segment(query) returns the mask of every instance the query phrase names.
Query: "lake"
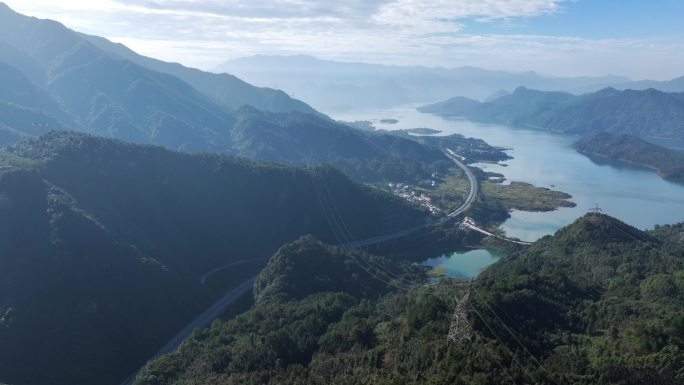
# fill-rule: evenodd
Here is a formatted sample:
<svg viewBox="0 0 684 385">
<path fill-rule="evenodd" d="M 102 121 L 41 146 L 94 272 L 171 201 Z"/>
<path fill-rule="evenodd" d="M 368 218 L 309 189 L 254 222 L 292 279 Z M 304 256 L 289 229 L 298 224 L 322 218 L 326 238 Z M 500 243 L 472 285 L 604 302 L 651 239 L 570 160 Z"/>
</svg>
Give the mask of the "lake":
<svg viewBox="0 0 684 385">
<path fill-rule="evenodd" d="M 546 213 L 514 211 L 502 227 L 508 235 L 528 241 L 533 241 L 571 223 L 597 204 L 606 213 L 638 228 L 646 229 L 658 224 L 670 224 L 684 221 L 684 186 L 663 180 L 653 171 L 596 159 L 592 159 L 577 153 L 571 146 L 579 137 L 546 131 L 515 128 L 504 125 L 481 124 L 461 119 L 447 119 L 434 115 L 421 113 L 415 110 L 415 106 L 405 106 L 396 108 L 362 111 L 353 111 L 332 115 L 336 119 L 348 121 L 371 120 L 378 129 L 391 130 L 424 127 L 441 130 L 443 134 L 458 133 L 468 137 L 480 138 L 492 145 L 508 148 L 508 154 L 515 158 L 505 162 L 507 168 L 491 164 L 477 164 L 484 170 L 505 174 L 506 182 L 521 181 L 570 193 L 577 206 L 573 208 L 563 208 Z M 385 124 L 378 121 L 384 118 L 393 118 L 399 121 L 394 124 Z"/>
<path fill-rule="evenodd" d="M 444 269 L 447 277 L 460 278 L 471 279 L 476 277 L 483 270 L 500 259 L 504 255 L 484 249 L 477 249 L 464 252 L 456 252 L 436 258 L 431 258 L 421 263 L 424 265 Z"/>
</svg>

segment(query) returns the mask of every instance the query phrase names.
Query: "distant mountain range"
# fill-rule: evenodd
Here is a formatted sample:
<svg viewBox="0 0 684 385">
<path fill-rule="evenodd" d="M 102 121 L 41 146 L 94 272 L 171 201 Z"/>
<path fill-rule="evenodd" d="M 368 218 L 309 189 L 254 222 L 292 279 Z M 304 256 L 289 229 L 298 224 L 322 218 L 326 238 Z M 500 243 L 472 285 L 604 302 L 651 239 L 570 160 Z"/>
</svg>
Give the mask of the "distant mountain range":
<svg viewBox="0 0 684 385">
<path fill-rule="evenodd" d="M 553 77 L 531 72 L 518 73 L 488 70 L 472 67 L 464 67 L 451 69 L 441 68 L 391 66 L 382 65 L 324 60 L 305 55 L 289 56 L 277 56 L 257 55 L 228 61 L 214 68 L 215 73 L 229 72 L 256 84 L 277 87 L 310 103 L 320 110 L 330 112 L 346 109 L 384 107 L 410 103 L 429 103 L 457 95 L 483 101 L 494 95 L 501 96 L 501 92 L 511 92 L 521 86 L 540 90 L 579 93 L 593 92 L 609 86 L 621 89 L 631 88 L 636 89 L 656 88 L 671 92 L 684 92 L 684 77 L 667 82 L 654 82 L 648 81 L 634 82 L 627 78 L 616 76 L 592 77 Z"/>
<path fill-rule="evenodd" d="M 232 76 L 212 74 L 140 56 L 122 46 L 100 38 L 79 34 L 54 21 L 27 17 L 14 12 L 5 5 L 0 3 L 0 69 L 3 81 L 0 85 L 0 101 L 37 111 L 53 118 L 61 125 L 75 129 L 136 142 L 161 144 L 170 147 L 199 151 L 226 147 L 226 133 L 236 121 L 232 111 L 244 105 L 250 105 L 267 111 L 316 113 L 311 107 L 276 90 L 254 87 Z M 44 118 L 34 116 L 29 123 L 11 122 L 3 115 L 0 119 L 4 138 L 15 138 L 43 133 L 53 128 L 55 124 L 38 126 L 31 122 Z"/>
<path fill-rule="evenodd" d="M 123 46 L 99 37 L 77 33 L 54 21 L 36 19 L 17 14 L 4 5 L 0 6 L 0 112 L 0 147 L 52 131 L 75 130 L 137 143 L 161 145 L 171 149 L 193 152 L 216 152 L 297 165 L 329 163 L 358 179 L 371 182 L 381 180 L 415 181 L 423 179 L 436 171 L 446 171 L 452 164 L 437 147 L 419 143 L 411 137 L 359 131 L 333 121 L 304 103 L 273 89 L 253 87 L 231 75 L 209 73 L 141 56 Z M 467 150 L 468 141 L 460 137 L 455 139 Z M 481 143 L 472 141 L 473 145 L 481 147 Z"/>
<path fill-rule="evenodd" d="M 134 145 L 79 133 L 52 133 L 0 152 L 0 381 L 15 384 L 41 384 L 64 385 L 117 384 L 131 373 L 197 314 L 223 293 L 200 284 L 200 277 L 209 270 L 245 258 L 266 258 L 284 243 L 309 233 L 331 244 L 338 241 L 329 224 L 330 202 L 334 202 L 335 217 L 359 239 L 388 233 L 424 223 L 427 214 L 396 197 L 360 185 L 329 166 L 307 170 L 216 155 L 176 153 L 156 146 Z"/>
<path fill-rule="evenodd" d="M 534 90 L 520 87 L 511 94 L 500 97 L 490 102 L 481 103 L 467 98 L 457 97 L 442 102 L 421 107 L 420 111 L 444 116 L 463 117 L 477 121 L 547 129 L 583 135 L 606 132 L 625 134 L 646 138 L 666 138 L 684 141 L 684 93 L 668 93 L 652 89 L 640 91 L 632 90 L 619 91 L 613 88 L 607 88 L 597 92 L 578 96 L 562 92 L 550 92 Z"/>
</svg>

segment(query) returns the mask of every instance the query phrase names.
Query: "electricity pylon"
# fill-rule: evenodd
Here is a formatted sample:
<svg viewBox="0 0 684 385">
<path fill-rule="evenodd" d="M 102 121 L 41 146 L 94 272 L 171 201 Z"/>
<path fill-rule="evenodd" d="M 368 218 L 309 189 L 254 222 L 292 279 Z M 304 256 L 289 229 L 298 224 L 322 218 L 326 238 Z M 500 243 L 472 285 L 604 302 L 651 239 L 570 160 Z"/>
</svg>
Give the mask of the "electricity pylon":
<svg viewBox="0 0 684 385">
<path fill-rule="evenodd" d="M 472 337 L 472 329 L 467 318 L 466 306 L 469 300 L 470 288 L 468 288 L 463 298 L 457 301 L 456 307 L 455 307 L 449 331 L 447 337 L 447 343 L 451 342 L 457 344 L 467 340 L 469 341 Z"/>
</svg>

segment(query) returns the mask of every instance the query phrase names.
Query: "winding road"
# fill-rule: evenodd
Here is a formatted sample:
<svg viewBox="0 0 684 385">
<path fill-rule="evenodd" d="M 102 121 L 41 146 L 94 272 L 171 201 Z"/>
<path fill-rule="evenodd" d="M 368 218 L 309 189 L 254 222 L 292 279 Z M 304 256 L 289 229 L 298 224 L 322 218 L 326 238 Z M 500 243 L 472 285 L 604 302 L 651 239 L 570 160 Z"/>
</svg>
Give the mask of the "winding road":
<svg viewBox="0 0 684 385">
<path fill-rule="evenodd" d="M 470 183 L 469 193 L 461 206 L 436 223 L 428 223 L 404 230 L 392 233 L 356 241 L 339 245 L 345 248 L 355 248 L 367 246 L 390 240 L 401 238 L 416 232 L 428 226 L 436 224 L 442 223 L 463 213 L 471 207 L 479 193 L 479 185 L 477 179 L 471 170 L 460 160 L 458 155 L 450 149 L 445 149 L 444 154 L 463 170 Z"/>
<path fill-rule="evenodd" d="M 208 326 L 216 318 L 230 305 L 246 293 L 251 290 L 257 276 L 253 276 L 245 281 L 237 287 L 229 291 L 210 307 L 198 316 L 158 351 L 150 360 L 152 360 L 162 355 L 176 350 L 192 333 L 194 329 Z M 120 385 L 132 385 L 138 372 L 136 372 L 123 381 Z"/>
<path fill-rule="evenodd" d="M 479 192 L 479 185 L 475 176 L 471 170 L 463 163 L 458 159 L 458 155 L 451 150 L 446 148 L 445 155 L 453 161 L 463 170 L 467 177 L 470 183 L 469 193 L 464 202 L 461 206 L 454 211 L 448 214 L 447 217 L 452 218 L 461 214 L 469 209 L 472 205 Z"/>
<path fill-rule="evenodd" d="M 255 258 L 239 260 L 216 268 L 209 271 L 202 276 L 199 282 L 204 286 L 206 285 L 206 281 L 208 277 L 218 272 L 226 269 L 233 266 L 252 262 L 261 261 L 267 261 L 268 257 L 266 258 Z"/>
<path fill-rule="evenodd" d="M 208 326 L 215 319 L 230 305 L 250 290 L 258 275 L 256 275 L 245 281 L 237 287 L 229 291 L 209 308 L 197 317 L 157 352 L 150 360 L 175 350 L 191 335 L 194 329 Z M 453 151 L 448 149 L 443 153 L 458 165 L 465 173 L 470 183 L 470 191 L 463 204 L 440 221 L 421 225 L 409 229 L 339 245 L 342 247 L 351 249 L 366 246 L 404 237 L 416 232 L 428 226 L 444 222 L 463 213 L 471 207 L 478 194 L 478 185 L 476 177 L 472 172 L 458 157 Z M 200 282 L 203 286 L 209 276 L 228 267 L 264 258 L 256 258 L 237 261 L 216 268 L 201 276 Z M 132 385 L 138 372 L 136 372 L 123 381 L 120 385 Z"/>
</svg>

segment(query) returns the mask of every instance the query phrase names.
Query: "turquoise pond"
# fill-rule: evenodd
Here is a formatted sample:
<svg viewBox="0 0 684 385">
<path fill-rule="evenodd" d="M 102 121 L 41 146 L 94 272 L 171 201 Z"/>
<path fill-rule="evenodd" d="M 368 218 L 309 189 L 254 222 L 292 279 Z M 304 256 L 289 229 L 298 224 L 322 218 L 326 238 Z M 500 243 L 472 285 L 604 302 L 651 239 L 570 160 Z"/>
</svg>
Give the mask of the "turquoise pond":
<svg viewBox="0 0 684 385">
<path fill-rule="evenodd" d="M 496 252 L 483 249 L 478 249 L 462 252 L 455 252 L 438 257 L 429 259 L 421 263 L 424 265 L 444 269 L 448 277 L 470 279 L 476 277 L 482 271 L 492 264 L 498 261 L 503 255 Z"/>
</svg>

